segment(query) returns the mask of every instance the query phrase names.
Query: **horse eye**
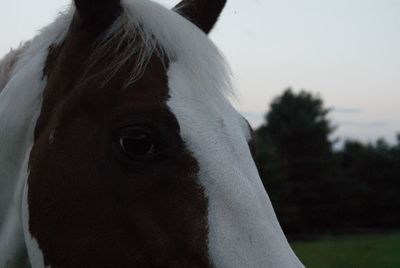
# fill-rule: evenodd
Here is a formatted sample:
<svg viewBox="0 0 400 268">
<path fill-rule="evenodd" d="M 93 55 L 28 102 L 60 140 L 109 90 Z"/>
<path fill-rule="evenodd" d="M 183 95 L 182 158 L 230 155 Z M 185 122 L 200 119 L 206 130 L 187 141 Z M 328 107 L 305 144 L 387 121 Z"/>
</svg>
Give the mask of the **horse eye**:
<svg viewBox="0 0 400 268">
<path fill-rule="evenodd" d="M 156 147 L 153 141 L 149 135 L 145 133 L 133 133 L 127 135 L 121 136 L 119 140 L 119 144 L 123 152 L 129 157 L 138 159 L 145 159 L 150 158 L 156 155 L 157 153 Z"/>
</svg>

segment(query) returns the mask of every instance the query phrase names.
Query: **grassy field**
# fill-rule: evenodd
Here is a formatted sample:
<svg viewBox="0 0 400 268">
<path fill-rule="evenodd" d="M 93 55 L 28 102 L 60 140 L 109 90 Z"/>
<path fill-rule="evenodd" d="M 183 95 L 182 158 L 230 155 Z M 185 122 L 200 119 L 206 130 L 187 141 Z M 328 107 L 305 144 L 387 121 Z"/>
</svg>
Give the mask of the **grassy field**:
<svg viewBox="0 0 400 268">
<path fill-rule="evenodd" d="M 297 242 L 292 243 L 292 247 L 305 266 L 308 268 L 400 268 L 400 233 L 396 234 L 354 236 L 339 238 L 321 240 L 317 241 Z"/>
</svg>

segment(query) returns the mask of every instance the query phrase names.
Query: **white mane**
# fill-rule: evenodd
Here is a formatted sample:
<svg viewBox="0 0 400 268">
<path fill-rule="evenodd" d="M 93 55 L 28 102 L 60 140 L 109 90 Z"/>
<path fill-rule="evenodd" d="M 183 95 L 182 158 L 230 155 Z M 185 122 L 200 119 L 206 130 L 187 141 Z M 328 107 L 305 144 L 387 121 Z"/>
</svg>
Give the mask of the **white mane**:
<svg viewBox="0 0 400 268">
<path fill-rule="evenodd" d="M 31 42 L 25 42 L 27 43 L 22 43 L 17 49 L 13 49 L 0 60 L 0 93 L 2 90 L 8 82 L 12 75 L 14 67 L 20 58 L 23 53 L 28 47 L 30 43 Z"/>
</svg>

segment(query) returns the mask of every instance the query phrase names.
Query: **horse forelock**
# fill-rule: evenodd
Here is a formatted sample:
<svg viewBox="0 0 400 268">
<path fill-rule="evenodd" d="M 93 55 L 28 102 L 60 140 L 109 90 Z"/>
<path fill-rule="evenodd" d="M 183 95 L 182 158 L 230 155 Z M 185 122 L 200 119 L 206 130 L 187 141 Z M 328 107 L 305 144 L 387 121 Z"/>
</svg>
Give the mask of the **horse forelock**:
<svg viewBox="0 0 400 268">
<path fill-rule="evenodd" d="M 190 22 L 172 10 L 169 10 L 154 2 L 145 0 L 122 0 L 123 9 L 121 14 L 113 24 L 100 36 L 95 45 L 87 64 L 89 69 L 96 65 L 103 58 L 111 55 L 109 65 L 102 70 L 106 73 L 104 83 L 111 79 L 122 68 L 130 61 L 136 61 L 125 81 L 126 87 L 138 80 L 144 72 L 151 57 L 156 53 L 158 57 L 169 62 L 178 62 L 185 66 L 192 82 L 202 85 L 200 90 L 195 94 L 206 95 L 209 99 L 225 101 L 225 97 L 234 97 L 233 87 L 231 83 L 231 72 L 222 55 L 217 48 L 204 33 Z"/>
</svg>

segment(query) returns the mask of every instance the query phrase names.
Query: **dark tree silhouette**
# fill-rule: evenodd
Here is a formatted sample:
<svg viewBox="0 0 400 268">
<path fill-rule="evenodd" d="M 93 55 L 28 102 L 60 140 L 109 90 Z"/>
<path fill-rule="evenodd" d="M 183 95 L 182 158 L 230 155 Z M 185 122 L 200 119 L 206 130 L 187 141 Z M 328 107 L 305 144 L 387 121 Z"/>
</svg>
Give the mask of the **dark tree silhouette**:
<svg viewBox="0 0 400 268">
<path fill-rule="evenodd" d="M 284 93 L 273 101 L 268 112 L 265 117 L 265 123 L 256 132 L 258 151 L 256 159 L 259 167 L 259 172 L 268 191 L 284 230 L 289 234 L 309 233 L 318 232 L 320 226 L 330 226 L 332 200 L 334 197 L 331 193 L 333 167 L 332 153 L 331 149 L 332 145 L 329 137 L 333 129 L 327 117 L 329 110 L 324 107 L 322 99 L 304 91 L 297 94 L 288 88 Z"/>
<path fill-rule="evenodd" d="M 329 138 L 333 129 L 328 117 L 329 109 L 325 108 L 321 98 L 305 91 L 295 93 L 289 88 L 272 102 L 269 112 L 265 116 L 265 123 L 256 131 L 257 151 L 256 160 L 262 180 L 269 194 L 283 228 L 292 239 L 301 235 L 320 234 L 328 232 L 352 232 L 362 230 L 377 230 L 400 229 L 400 159 L 400 133 L 397 137 L 397 144 L 391 145 L 381 138 L 374 143 L 364 144 L 357 141 L 346 140 L 339 151 L 332 151 L 332 143 Z"/>
<path fill-rule="evenodd" d="M 346 179 L 349 184 L 348 190 L 350 194 L 347 199 L 347 206 L 342 208 L 342 217 L 338 217 L 346 225 L 360 228 L 381 229 L 395 229 L 400 228 L 400 216 L 398 212 L 400 208 L 400 142 L 396 146 L 391 146 L 381 138 L 376 143 L 364 145 L 355 141 L 346 141 L 343 150 L 337 153 L 340 161 L 340 165 L 341 177 Z"/>
</svg>

